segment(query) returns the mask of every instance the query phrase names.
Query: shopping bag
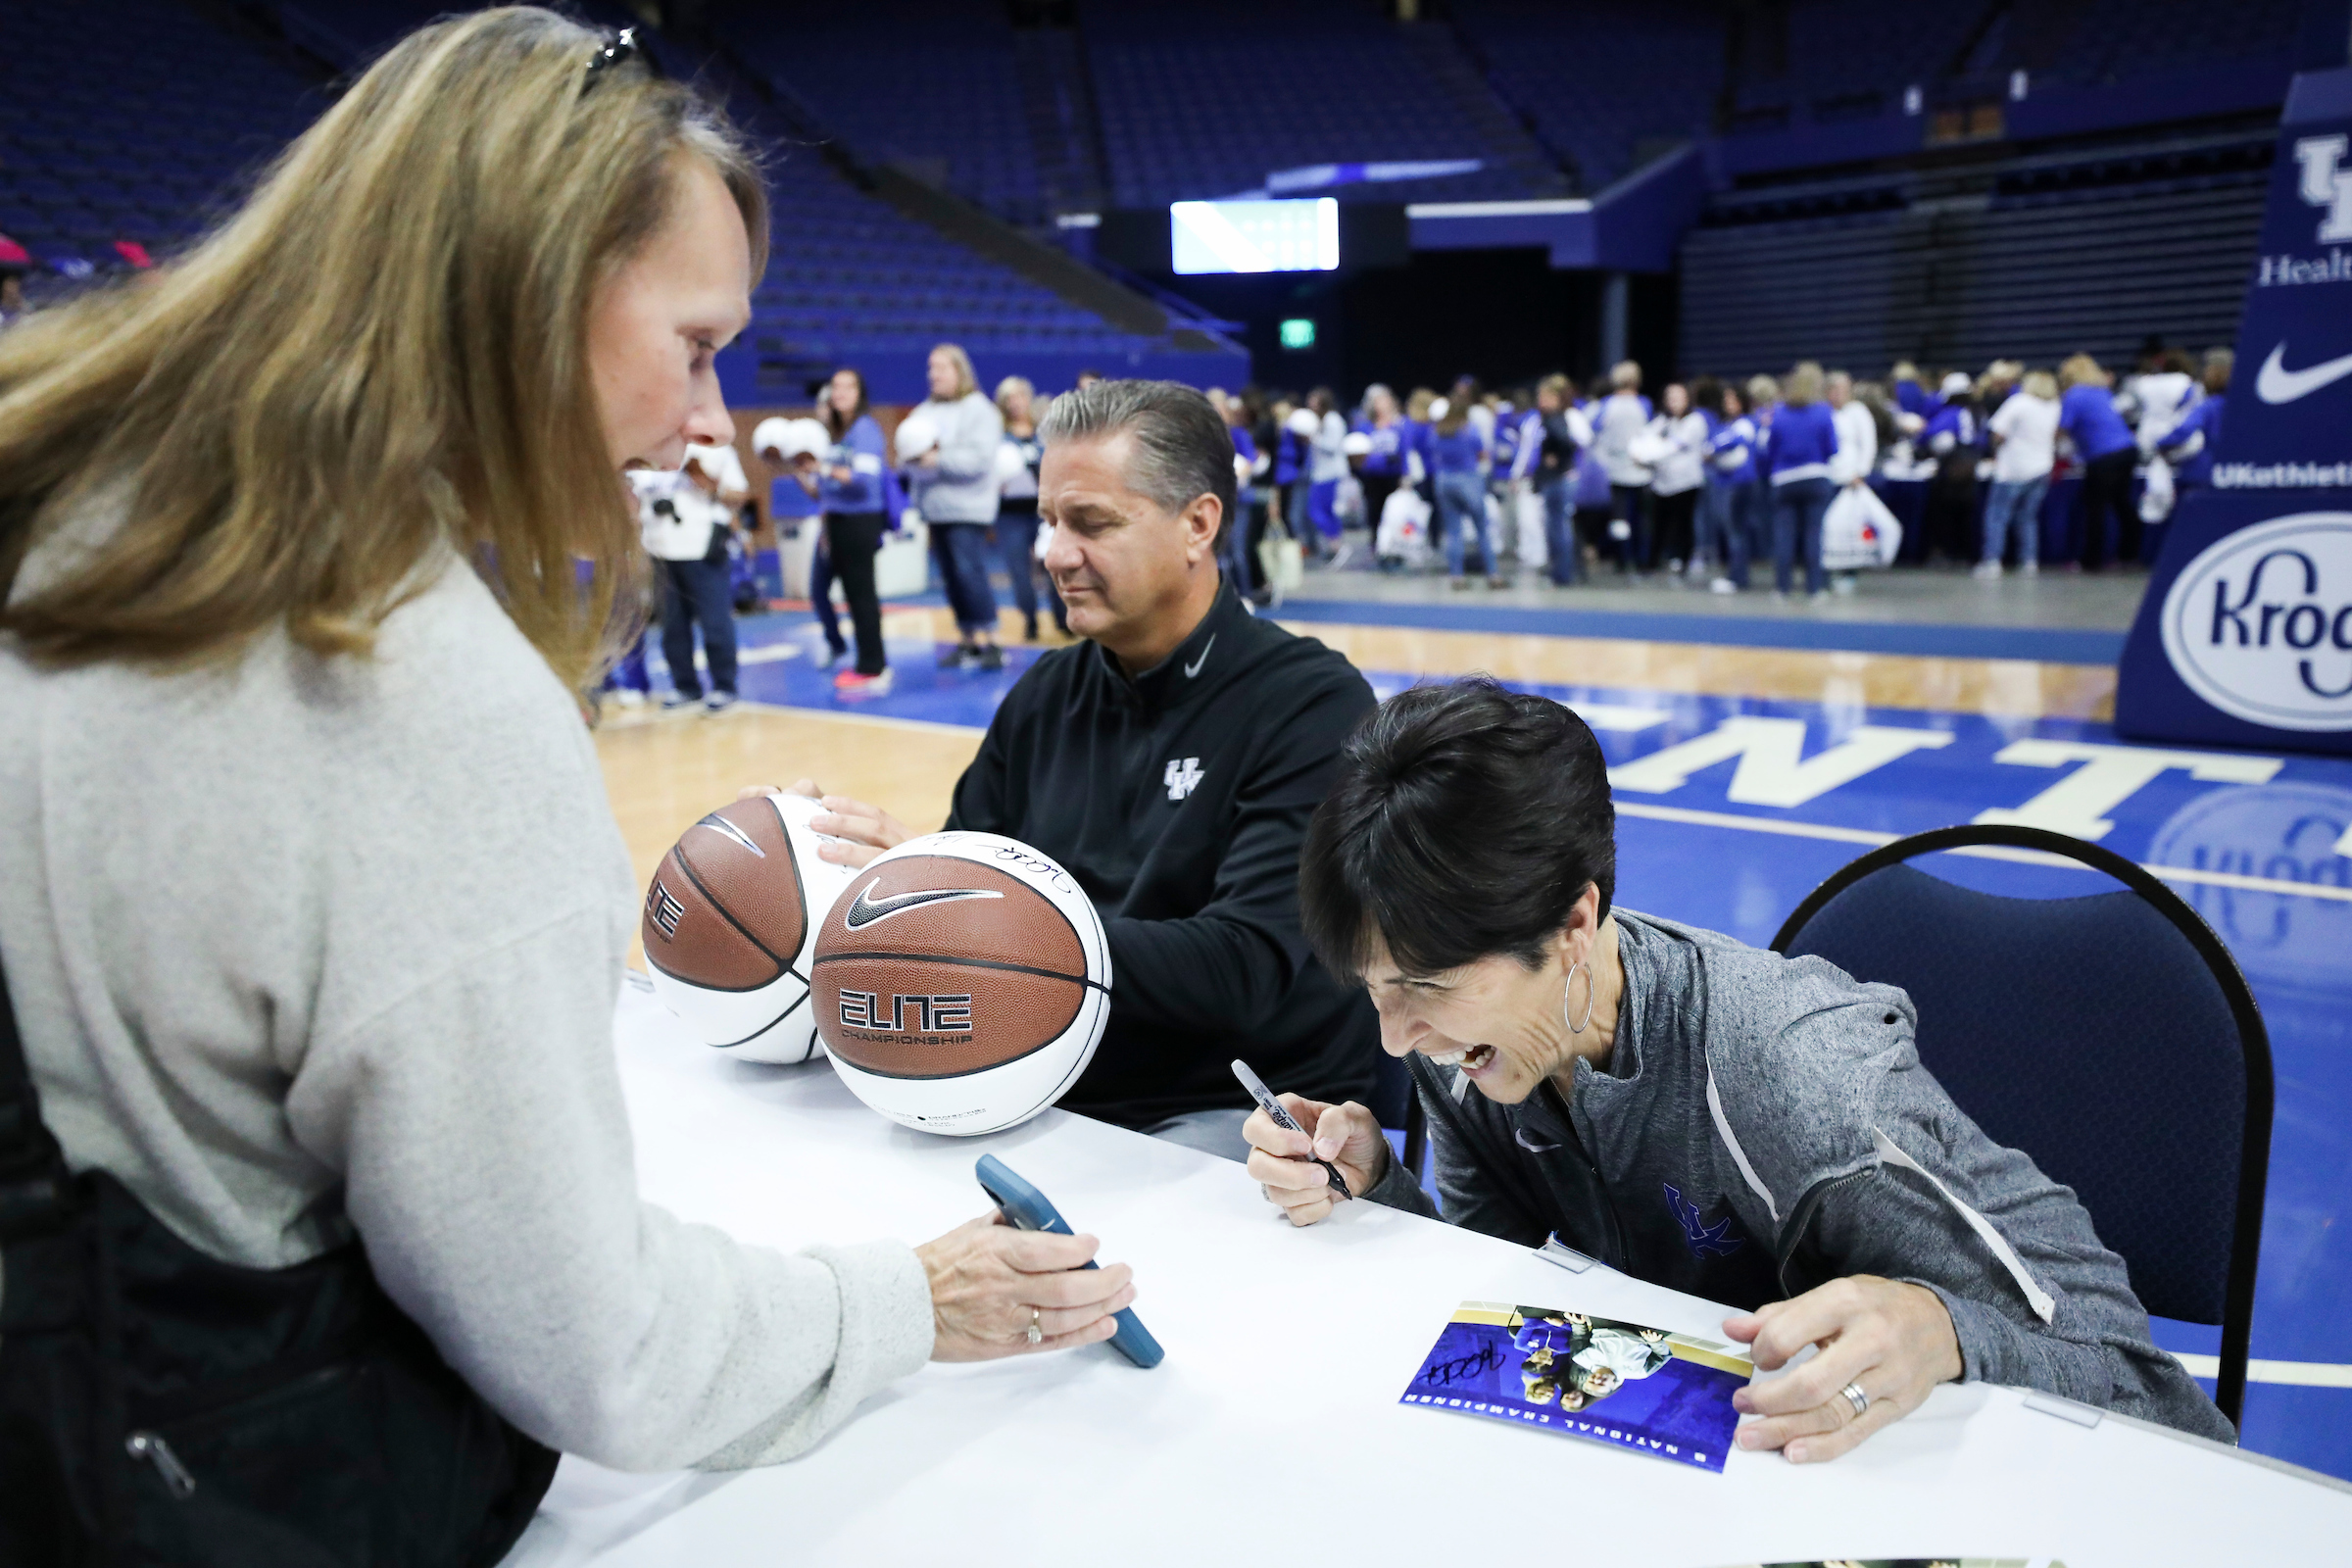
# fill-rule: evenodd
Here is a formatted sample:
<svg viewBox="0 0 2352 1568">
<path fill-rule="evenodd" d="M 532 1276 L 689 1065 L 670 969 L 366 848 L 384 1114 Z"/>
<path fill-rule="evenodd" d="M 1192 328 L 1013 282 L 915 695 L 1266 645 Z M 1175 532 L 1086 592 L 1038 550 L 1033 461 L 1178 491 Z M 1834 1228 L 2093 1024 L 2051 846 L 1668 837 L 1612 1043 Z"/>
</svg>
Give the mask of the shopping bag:
<svg viewBox="0 0 2352 1568">
<path fill-rule="evenodd" d="M 1291 593 L 1298 588 L 1303 577 L 1303 550 L 1300 542 L 1290 534 L 1287 527 L 1278 522 L 1271 525 L 1257 547 L 1260 567 L 1267 584 L 1279 595 Z"/>
<path fill-rule="evenodd" d="M 1390 495 L 1384 505 L 1375 540 L 1375 555 L 1383 561 L 1395 561 L 1412 568 L 1424 564 L 1429 555 L 1428 528 L 1433 509 L 1430 503 L 1411 489 L 1400 487 Z"/>
<path fill-rule="evenodd" d="M 1823 519 L 1822 556 L 1826 570 L 1844 571 L 1879 568 L 1891 564 L 1900 546 L 1902 525 L 1868 485 L 1842 487 L 1833 500 Z"/>
<path fill-rule="evenodd" d="M 2162 458 L 2154 458 L 2147 464 L 2144 487 L 2138 503 L 2138 514 L 2145 524 L 2159 524 L 2168 520 L 2176 503 L 2177 488 L 2171 464 Z"/>
<path fill-rule="evenodd" d="M 1517 559 L 1522 566 L 1531 569 L 1543 569 L 1548 565 L 1548 545 L 1544 498 L 1523 480 L 1516 482 L 1513 500 L 1516 528 Z"/>
</svg>

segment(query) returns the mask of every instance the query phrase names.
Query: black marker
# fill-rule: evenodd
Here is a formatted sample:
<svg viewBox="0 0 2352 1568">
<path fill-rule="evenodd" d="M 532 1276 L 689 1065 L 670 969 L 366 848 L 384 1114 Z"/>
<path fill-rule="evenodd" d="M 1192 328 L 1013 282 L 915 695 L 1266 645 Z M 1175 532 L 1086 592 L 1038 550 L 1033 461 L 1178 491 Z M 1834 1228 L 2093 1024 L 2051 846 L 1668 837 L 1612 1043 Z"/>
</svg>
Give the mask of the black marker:
<svg viewBox="0 0 2352 1568">
<path fill-rule="evenodd" d="M 1278 1127 L 1303 1134 L 1303 1130 L 1246 1063 L 1238 1058 L 1231 1063 L 1235 1076 Z M 1342 1175 L 1332 1162 L 1318 1158 L 1313 1161 L 1322 1166 L 1329 1178 L 1331 1186 L 1344 1200 L 1354 1197 Z"/>
</svg>

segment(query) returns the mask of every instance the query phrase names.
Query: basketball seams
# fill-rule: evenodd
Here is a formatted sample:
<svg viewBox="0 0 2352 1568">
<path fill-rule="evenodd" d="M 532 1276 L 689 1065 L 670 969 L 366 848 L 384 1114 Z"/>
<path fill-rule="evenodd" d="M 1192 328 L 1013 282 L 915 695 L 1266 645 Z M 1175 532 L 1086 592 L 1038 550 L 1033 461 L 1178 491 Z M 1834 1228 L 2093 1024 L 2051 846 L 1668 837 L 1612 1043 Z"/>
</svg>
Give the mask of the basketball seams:
<svg viewBox="0 0 2352 1568">
<path fill-rule="evenodd" d="M 1083 975 L 1074 975 L 1062 971 L 994 959 L 938 954 L 885 950 L 823 953 L 815 957 L 810 965 L 812 973 L 819 964 L 857 959 L 933 963 L 985 968 L 1058 980 L 1108 994 L 1108 988 Z"/>
<path fill-rule="evenodd" d="M 751 1043 L 780 1025 L 804 1004 L 810 1002 L 814 995 L 813 983 L 803 979 L 803 988 L 800 996 L 780 1013 L 760 1028 L 734 1041 L 713 1044 L 714 1049 L 729 1050 Z M 790 978 L 801 979 L 796 969 L 786 972 Z"/>
<path fill-rule="evenodd" d="M 778 966 L 783 973 L 791 973 L 795 960 L 784 959 L 743 924 L 713 892 L 680 850 L 673 850 L 672 854 L 680 868 L 714 912 Z M 706 986 L 704 989 L 745 991 L 757 990 L 782 977 L 781 973 L 758 986 L 735 988 Z M 649 949 L 648 962 L 654 961 Z M 687 981 L 692 984 L 703 984 L 698 981 Z"/>
</svg>

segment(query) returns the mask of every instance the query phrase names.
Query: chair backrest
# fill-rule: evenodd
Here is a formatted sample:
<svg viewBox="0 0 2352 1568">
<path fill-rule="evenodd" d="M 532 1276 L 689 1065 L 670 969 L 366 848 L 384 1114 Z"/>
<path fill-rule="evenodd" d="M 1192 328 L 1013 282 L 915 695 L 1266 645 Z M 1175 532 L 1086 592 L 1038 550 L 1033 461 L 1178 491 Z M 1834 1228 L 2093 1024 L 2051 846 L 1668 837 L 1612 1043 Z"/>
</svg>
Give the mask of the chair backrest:
<svg viewBox="0 0 2352 1568">
<path fill-rule="evenodd" d="M 1919 835 L 1864 857 L 1815 892 L 1775 938 L 1777 952 L 1822 956 L 1857 978 L 1901 986 L 1917 1005 L 1921 1060 L 1993 1141 L 2026 1152 L 2046 1174 L 2076 1190 L 2105 1245 L 2126 1258 L 2134 1292 L 2155 1315 L 2211 1324 L 2249 1320 L 2273 1095 L 2267 1036 L 2244 980 L 2212 931 L 2169 889 L 2112 852 L 2034 829 L 1982 827 Z M 2050 900 L 2002 897 L 1958 886 L 1900 863 L 1909 857 L 1971 842 L 2026 843 L 2079 859 L 2130 884 L 2125 891 Z"/>
<path fill-rule="evenodd" d="M 1404 1061 L 1382 1051 L 1379 1054 L 1376 1082 L 1367 1107 L 1373 1110 L 1383 1128 L 1402 1130 L 1408 1128 L 1407 1114 L 1414 1104 L 1414 1089 L 1410 1073 Z"/>
</svg>

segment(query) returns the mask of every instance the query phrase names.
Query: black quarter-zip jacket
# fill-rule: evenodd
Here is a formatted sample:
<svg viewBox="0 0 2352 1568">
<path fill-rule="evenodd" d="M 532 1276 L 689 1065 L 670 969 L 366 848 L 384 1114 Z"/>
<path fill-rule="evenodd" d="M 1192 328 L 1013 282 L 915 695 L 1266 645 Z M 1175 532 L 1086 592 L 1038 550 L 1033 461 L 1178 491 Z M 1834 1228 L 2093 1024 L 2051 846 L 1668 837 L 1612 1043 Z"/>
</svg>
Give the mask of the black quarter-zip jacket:
<svg viewBox="0 0 2352 1568">
<path fill-rule="evenodd" d="M 1309 818 L 1331 786 L 1343 741 L 1376 703 L 1365 680 L 1340 653 L 1250 614 L 1228 582 L 1201 622 L 1164 662 L 1130 679 L 1106 651 L 1090 641 L 1047 654 L 1012 687 L 956 788 L 948 827 L 1004 834 L 1052 855 L 1084 888 L 1102 917 L 1113 964 L 1110 1013 L 1095 1059 L 1061 1103 L 1067 1108 L 1138 1129 L 1185 1112 L 1249 1104 L 1228 1064 L 1241 1055 L 1274 1088 L 1332 1102 L 1370 1096 L 1379 1053 L 1377 1017 L 1360 988 L 1343 986 L 1312 957 L 1299 927 L 1297 861 Z"/>
</svg>

